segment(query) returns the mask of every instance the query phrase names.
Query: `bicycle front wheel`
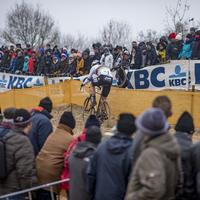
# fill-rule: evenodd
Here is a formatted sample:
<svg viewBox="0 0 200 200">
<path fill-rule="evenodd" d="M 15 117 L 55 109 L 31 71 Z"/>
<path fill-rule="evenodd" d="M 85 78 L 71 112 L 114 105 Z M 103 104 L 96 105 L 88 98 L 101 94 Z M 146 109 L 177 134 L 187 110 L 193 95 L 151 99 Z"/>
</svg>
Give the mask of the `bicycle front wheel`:
<svg viewBox="0 0 200 200">
<path fill-rule="evenodd" d="M 90 115 L 91 114 L 95 114 L 96 116 L 96 107 L 92 106 L 94 107 L 91 107 L 91 98 L 89 97 L 87 97 L 84 102 L 82 110 L 82 117 L 83 121 L 86 121 Z"/>
<path fill-rule="evenodd" d="M 111 72 L 115 72 L 114 78 L 115 77 L 118 84 L 118 87 L 121 88 L 123 87 L 126 82 L 127 78 L 125 70 L 121 67 L 115 66 L 116 67 L 112 67 L 111 70 L 110 68 Z"/>
<path fill-rule="evenodd" d="M 102 123 L 110 118 L 111 114 L 111 111 L 110 106 L 108 102 L 104 100 L 99 106 L 97 117 L 99 118 L 100 122 L 101 123 Z"/>
</svg>

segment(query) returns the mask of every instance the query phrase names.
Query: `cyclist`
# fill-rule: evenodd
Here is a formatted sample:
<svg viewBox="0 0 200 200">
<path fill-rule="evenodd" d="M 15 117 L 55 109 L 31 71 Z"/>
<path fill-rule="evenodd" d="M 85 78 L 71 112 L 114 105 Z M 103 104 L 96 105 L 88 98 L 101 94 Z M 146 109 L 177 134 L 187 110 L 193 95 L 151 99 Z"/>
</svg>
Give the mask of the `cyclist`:
<svg viewBox="0 0 200 200">
<path fill-rule="evenodd" d="M 101 65 L 100 61 L 96 60 L 95 59 L 92 63 L 91 67 L 92 67 L 88 76 L 86 80 L 81 84 L 81 88 L 88 83 L 91 79 L 93 74 L 97 75 L 99 77 L 94 78 L 91 83 L 90 90 L 91 90 L 91 94 L 92 98 L 91 97 L 92 103 L 91 107 L 92 106 L 94 106 L 98 103 L 96 103 L 95 92 L 95 86 L 103 86 L 102 95 L 105 101 L 110 91 L 112 83 L 113 77 L 110 70 L 107 66 Z"/>
<path fill-rule="evenodd" d="M 123 52 L 123 56 L 122 60 L 121 58 L 119 58 L 117 63 L 115 64 L 120 67 L 121 67 L 125 70 L 128 70 L 127 76 L 128 75 L 130 68 L 130 62 L 131 64 L 130 59 L 130 54 L 128 50 L 126 50 Z M 123 81 L 124 81 L 124 77 L 125 78 L 123 73 L 121 69 L 119 71 L 119 78 L 120 78 L 118 81 L 118 85 L 120 85 L 120 79 Z M 128 85 L 128 80 L 126 80 L 125 85 L 124 83 L 123 88 L 126 88 Z"/>
</svg>

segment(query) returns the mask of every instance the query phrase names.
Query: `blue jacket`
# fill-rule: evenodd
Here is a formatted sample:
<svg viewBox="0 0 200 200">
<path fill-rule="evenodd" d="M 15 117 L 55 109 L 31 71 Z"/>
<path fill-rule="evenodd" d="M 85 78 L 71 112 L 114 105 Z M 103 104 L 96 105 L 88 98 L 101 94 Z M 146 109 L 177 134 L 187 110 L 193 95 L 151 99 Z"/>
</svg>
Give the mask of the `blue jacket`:
<svg viewBox="0 0 200 200">
<path fill-rule="evenodd" d="M 41 113 L 37 110 L 34 111 L 32 115 L 32 128 L 28 136 L 33 146 L 35 154 L 36 157 L 43 146 L 48 136 L 53 132 L 53 128 L 51 123 L 50 120 L 52 117 L 44 108 Z"/>
<path fill-rule="evenodd" d="M 29 56 L 26 56 L 24 60 L 24 63 L 22 71 L 29 71 L 28 66 L 29 60 Z M 27 62 L 26 60 L 27 58 Z"/>
<path fill-rule="evenodd" d="M 12 70 L 10 71 L 14 72 L 15 68 L 16 58 L 14 58 L 12 65 Z"/>
<path fill-rule="evenodd" d="M 157 62 L 158 64 L 157 55 L 154 47 L 153 44 L 151 50 L 147 50 L 146 53 L 145 67 L 146 65 L 147 67 L 148 60 L 150 60 L 150 65 L 155 65 Z"/>
<path fill-rule="evenodd" d="M 16 70 L 22 71 L 24 62 L 24 58 L 21 56 L 16 58 L 15 67 L 14 71 L 18 71 Z"/>
<path fill-rule="evenodd" d="M 66 51 L 67 52 L 63 52 L 66 56 L 68 59 L 69 61 L 69 53 Z"/>
<path fill-rule="evenodd" d="M 117 133 L 112 137 L 105 141 L 100 144 L 95 151 L 87 169 L 87 191 L 91 194 L 91 199 L 93 198 L 96 200 L 122 200 L 124 199 L 130 174 L 131 174 L 131 159 L 132 143 L 133 141 L 131 137 L 122 133 Z"/>
<path fill-rule="evenodd" d="M 54 51 L 54 57 L 57 57 L 58 61 L 61 61 L 61 54 L 59 50 L 58 49 L 56 54 Z M 66 56 L 67 56 L 67 55 L 66 54 Z"/>
<path fill-rule="evenodd" d="M 192 54 L 192 51 L 194 42 L 194 38 L 192 36 L 192 38 L 184 43 L 182 50 L 179 55 L 179 58 L 182 59 L 183 59 L 183 57 L 184 55 L 186 59 L 190 58 Z"/>
<path fill-rule="evenodd" d="M 4 137 L 12 128 L 11 127 L 3 126 L 5 125 L 0 125 L 0 137 Z"/>
</svg>

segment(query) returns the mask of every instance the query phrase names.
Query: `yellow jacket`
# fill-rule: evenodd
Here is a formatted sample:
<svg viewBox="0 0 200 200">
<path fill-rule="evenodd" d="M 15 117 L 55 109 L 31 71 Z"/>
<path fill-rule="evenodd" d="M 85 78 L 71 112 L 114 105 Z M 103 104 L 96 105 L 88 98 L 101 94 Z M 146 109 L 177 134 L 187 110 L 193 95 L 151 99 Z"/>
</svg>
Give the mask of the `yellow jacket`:
<svg viewBox="0 0 200 200">
<path fill-rule="evenodd" d="M 84 60 L 82 57 L 81 59 L 77 59 L 77 74 L 83 74 L 83 72 L 78 70 L 84 66 Z"/>
<path fill-rule="evenodd" d="M 161 62 L 166 62 L 166 49 L 161 50 L 163 51 L 158 50 L 158 55 L 161 55 L 161 58 L 158 57 L 158 60 Z"/>
</svg>

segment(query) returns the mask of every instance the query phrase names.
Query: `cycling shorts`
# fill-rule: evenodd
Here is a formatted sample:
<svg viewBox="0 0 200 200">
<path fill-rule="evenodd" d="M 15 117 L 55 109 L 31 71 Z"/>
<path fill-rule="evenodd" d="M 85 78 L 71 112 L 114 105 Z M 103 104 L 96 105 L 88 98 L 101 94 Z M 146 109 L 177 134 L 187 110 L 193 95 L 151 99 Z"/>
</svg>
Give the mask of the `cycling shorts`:
<svg viewBox="0 0 200 200">
<path fill-rule="evenodd" d="M 112 84 L 113 78 L 109 76 L 105 75 L 100 75 L 100 76 L 93 79 L 92 84 L 94 86 L 103 86 L 102 95 L 103 97 L 107 97 L 110 91 Z"/>
</svg>

